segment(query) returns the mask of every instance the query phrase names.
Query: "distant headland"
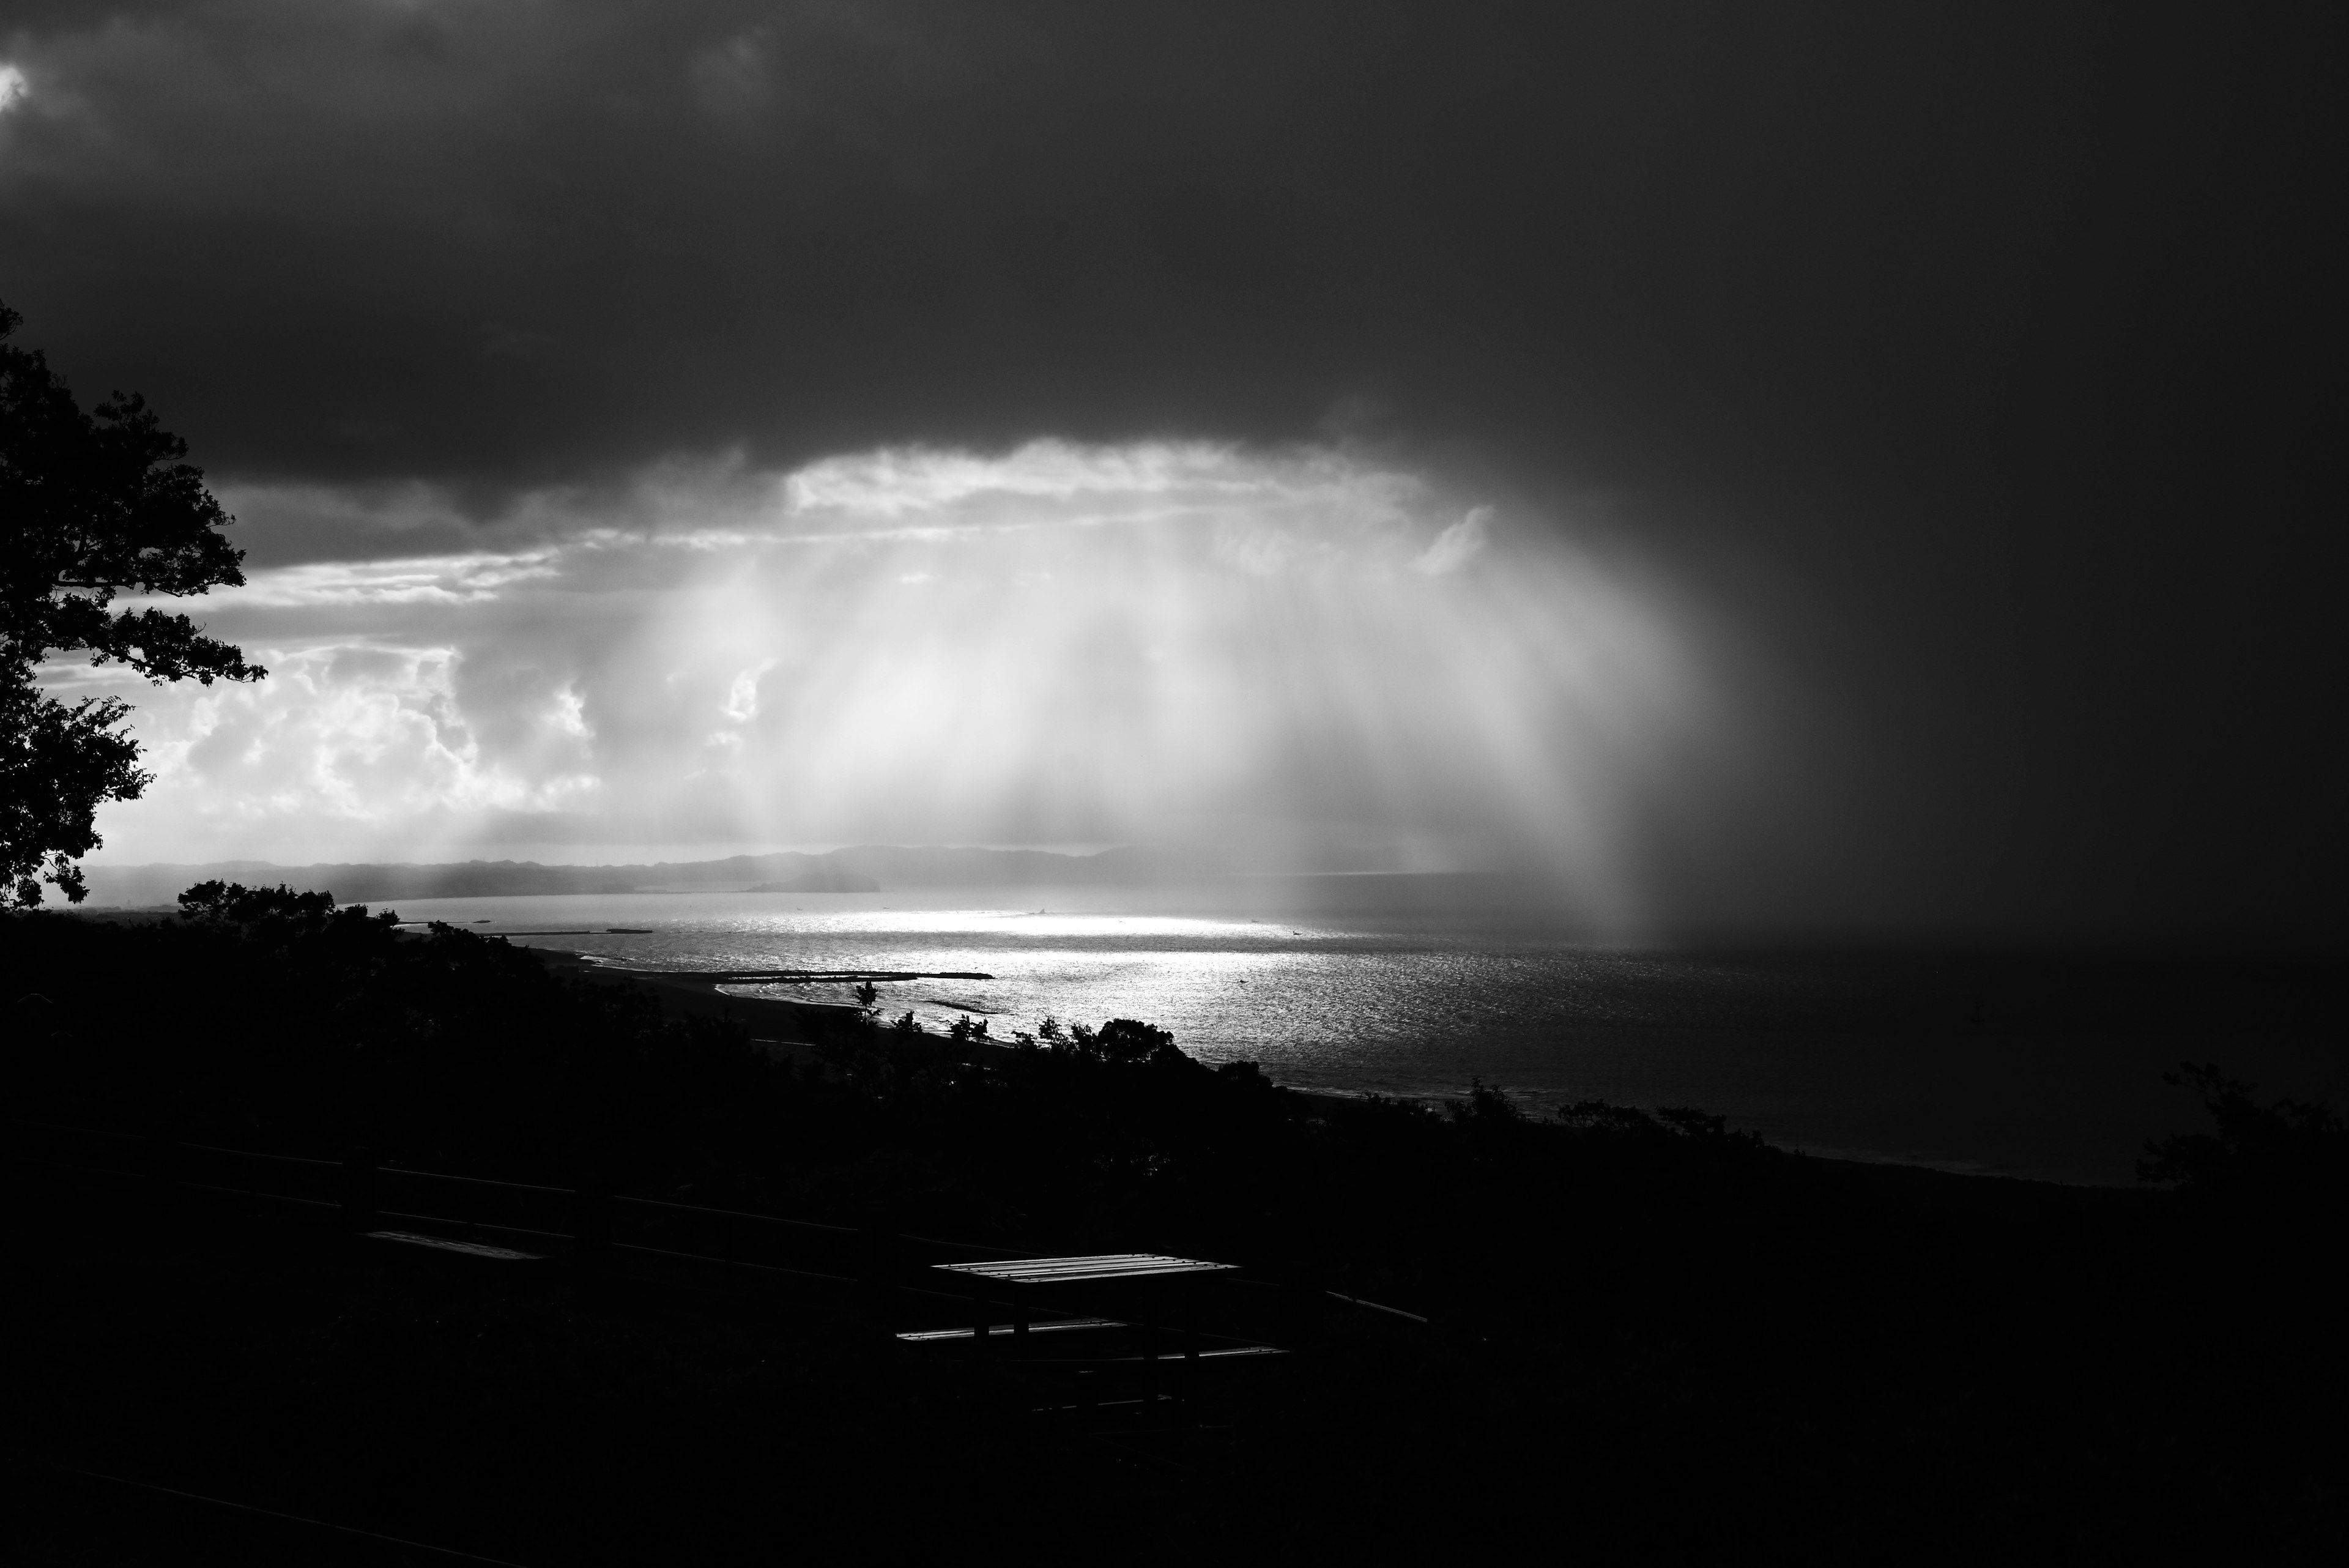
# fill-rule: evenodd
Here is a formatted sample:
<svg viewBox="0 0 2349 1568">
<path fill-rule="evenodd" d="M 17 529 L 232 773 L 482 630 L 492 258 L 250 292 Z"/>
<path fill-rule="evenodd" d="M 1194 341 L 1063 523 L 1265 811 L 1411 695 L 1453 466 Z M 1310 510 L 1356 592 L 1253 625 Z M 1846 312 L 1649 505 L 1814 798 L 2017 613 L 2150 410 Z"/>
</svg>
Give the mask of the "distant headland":
<svg viewBox="0 0 2349 1568">
<path fill-rule="evenodd" d="M 587 866 L 479 860 L 433 864 L 334 863 L 288 867 L 256 861 L 87 867 L 93 905 L 131 908 L 170 904 L 184 888 L 213 879 L 332 892 L 342 903 L 465 897 L 696 891 L 809 894 L 871 893 L 891 887 L 1094 886 L 1154 882 L 1186 874 L 1228 874 L 1236 868 L 1215 857 L 1117 847 L 1083 855 L 1039 850 L 947 846 L 857 846 L 820 853 L 787 852 L 698 861 Z"/>
</svg>

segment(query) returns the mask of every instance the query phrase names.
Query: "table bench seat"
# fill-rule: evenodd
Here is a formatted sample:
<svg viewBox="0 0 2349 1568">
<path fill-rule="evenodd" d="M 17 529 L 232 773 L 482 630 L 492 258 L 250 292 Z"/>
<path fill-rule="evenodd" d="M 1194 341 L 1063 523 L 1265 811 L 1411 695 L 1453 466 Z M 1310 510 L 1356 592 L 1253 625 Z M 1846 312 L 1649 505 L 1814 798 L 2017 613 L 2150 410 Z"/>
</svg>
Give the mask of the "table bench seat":
<svg viewBox="0 0 2349 1568">
<path fill-rule="evenodd" d="M 485 1268 L 521 1275 L 553 1272 L 558 1261 L 550 1255 L 418 1232 L 386 1230 L 362 1232 L 363 1241 L 398 1251 L 407 1256 L 446 1262 L 456 1266 Z"/>
<path fill-rule="evenodd" d="M 1121 1329 L 1131 1326 L 1122 1321 L 1101 1318 L 1079 1318 L 1032 1323 L 1028 1332 L 1038 1334 L 1060 1332 Z M 975 1336 L 975 1324 L 947 1328 L 898 1333 L 895 1336 L 900 1341 L 917 1344 L 972 1340 Z M 988 1325 L 988 1336 L 1014 1334 L 1017 1325 L 1009 1323 Z"/>
</svg>

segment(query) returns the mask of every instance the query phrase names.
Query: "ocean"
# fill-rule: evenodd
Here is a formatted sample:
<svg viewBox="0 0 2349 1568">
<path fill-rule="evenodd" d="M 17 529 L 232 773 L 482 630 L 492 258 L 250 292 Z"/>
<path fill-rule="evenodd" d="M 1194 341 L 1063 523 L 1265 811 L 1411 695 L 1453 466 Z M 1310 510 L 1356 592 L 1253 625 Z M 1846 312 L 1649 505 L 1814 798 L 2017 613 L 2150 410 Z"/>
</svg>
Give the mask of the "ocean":
<svg viewBox="0 0 2349 1568">
<path fill-rule="evenodd" d="M 1582 1099 L 1703 1108 L 1781 1146 L 1819 1154 L 2085 1183 L 2127 1183 L 2147 1137 L 2202 1125 L 2190 1096 L 2162 1082 L 2181 1060 L 2213 1061 L 2271 1094 L 2344 1104 L 2349 1067 L 2336 1020 L 2336 965 L 2243 955 L 2054 954 L 1871 948 L 1665 951 L 1595 945 L 1538 912 L 1514 909 L 1278 909 L 1277 900 L 1150 891 L 994 888 L 839 895 L 657 893 L 397 900 L 400 915 L 512 938 L 640 968 L 980 971 L 991 980 L 884 982 L 880 1007 L 937 1031 L 968 1015 L 1000 1040 L 1040 1024 L 1135 1018 L 1172 1031 L 1183 1049 L 1209 1063 L 1249 1059 L 1281 1084 L 1323 1092 L 1449 1098 L 1482 1079 L 1539 1112 Z M 845 985 L 741 988 L 744 992 L 846 1002 Z"/>
</svg>

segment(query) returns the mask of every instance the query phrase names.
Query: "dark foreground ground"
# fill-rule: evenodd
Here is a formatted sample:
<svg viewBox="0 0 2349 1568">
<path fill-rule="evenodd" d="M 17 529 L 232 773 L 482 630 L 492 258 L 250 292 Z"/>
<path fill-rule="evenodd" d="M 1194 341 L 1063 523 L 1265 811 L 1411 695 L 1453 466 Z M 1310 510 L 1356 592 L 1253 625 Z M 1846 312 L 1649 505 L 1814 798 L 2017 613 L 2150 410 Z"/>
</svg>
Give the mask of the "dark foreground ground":
<svg viewBox="0 0 2349 1568">
<path fill-rule="evenodd" d="M 1059 1252 L 1153 1250 L 1217 1258 L 1411 1310 L 1426 1324 L 1337 1303 L 1276 1373 L 1214 1394 L 1197 1441 L 1108 1441 L 1030 1412 L 1047 1394 L 1000 1367 L 911 1353 L 879 1337 L 857 1293 L 779 1277 L 689 1281 L 584 1271 L 521 1289 L 364 1251 L 328 1222 L 14 1164 L 8 1460 L 25 1499 L 9 1532 L 36 1561 L 452 1561 L 69 1473 L 84 1470 L 525 1564 L 740 1562 L 787 1554 L 975 1553 L 1167 1561 L 1209 1552 L 1325 1560 L 1506 1547 L 1601 1562 L 2341 1562 L 2346 1551 L 2338 1125 L 2227 1098 L 2220 1138 L 2174 1147 L 2179 1191 L 2095 1191 L 1806 1159 L 1725 1134 L 1705 1118 L 1588 1107 L 1540 1122 L 1488 1096 L 1447 1108 L 1318 1100 L 1189 1062 L 1153 1032 L 1129 1027 L 1004 1054 L 885 1031 L 829 1042 L 824 1069 L 777 1065 L 721 1028 L 667 1022 L 641 997 L 561 981 L 527 955 L 455 932 L 416 942 L 320 906 L 216 901 L 167 928 L 9 921 L 0 950 L 15 1017 L 7 1106 L 19 1152 L 61 1124 L 336 1158 L 357 1139 L 408 1166 L 626 1192 Z"/>
</svg>

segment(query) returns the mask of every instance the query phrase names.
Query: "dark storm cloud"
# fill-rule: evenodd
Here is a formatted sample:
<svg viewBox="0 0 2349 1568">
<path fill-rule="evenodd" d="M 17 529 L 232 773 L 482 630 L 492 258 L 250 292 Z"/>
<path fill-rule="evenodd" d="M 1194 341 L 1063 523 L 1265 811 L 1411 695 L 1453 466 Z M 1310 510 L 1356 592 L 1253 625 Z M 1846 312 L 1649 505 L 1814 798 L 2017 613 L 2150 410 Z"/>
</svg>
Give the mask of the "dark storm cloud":
<svg viewBox="0 0 2349 1568">
<path fill-rule="evenodd" d="M 2337 320 L 2326 302 L 2323 42 L 2275 19 L 2148 6 L 531 5 L 419 2 L 20 8 L 5 47 L 27 88 L 0 120 L 0 291 L 81 384 L 143 387 L 221 478 L 453 493 L 460 509 L 415 508 L 414 540 L 386 539 L 383 506 L 254 524 L 257 560 L 451 549 L 519 489 L 616 480 L 665 452 L 739 447 L 771 467 L 883 442 L 1193 435 L 1267 442 L 1331 433 L 1430 462 L 1529 505 L 1597 487 L 1621 496 L 1615 526 L 1765 643 L 1787 680 L 1827 695 L 1847 740 L 1811 762 L 1802 792 L 1679 840 L 1688 877 L 1726 859 L 1794 902 L 1818 878 L 1933 919 L 2001 920 L 2031 907 L 2234 925 L 2306 915 L 2333 784 L 2310 711 L 2326 660 L 2315 550 Z"/>
<path fill-rule="evenodd" d="M 2222 220 L 2265 175 L 2226 156 L 2247 140 L 2218 58 L 2138 13 L 2126 30 L 2045 8 L 1889 17 L 1883 8 L 1529 8 L 1327 6 L 574 5 L 424 4 L 71 8 L 13 43 L 32 87 L 8 130 L 9 284 L 53 341 L 170 395 L 222 463 L 315 477 L 573 480 L 583 468 L 740 438 L 783 460 L 888 437 L 1008 439 L 1048 426 L 1078 434 L 1293 434 L 1353 400 L 1415 428 L 1571 421 L 1591 461 L 1732 452 L 1749 462 L 1788 437 L 1899 466 L 1939 442 L 1901 426 L 2065 352 L 2033 337 L 2059 319 L 2073 341 L 2169 294 L 2169 337 L 2209 325 L 2196 275 L 2277 237 Z M 2066 364 L 2059 386 L 2012 385 L 2032 404 L 2060 403 L 2094 368 Z M 1851 422 L 1895 449 L 1873 459 Z"/>
</svg>

